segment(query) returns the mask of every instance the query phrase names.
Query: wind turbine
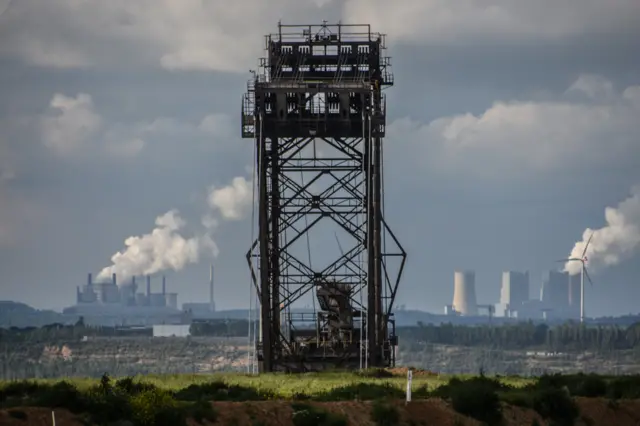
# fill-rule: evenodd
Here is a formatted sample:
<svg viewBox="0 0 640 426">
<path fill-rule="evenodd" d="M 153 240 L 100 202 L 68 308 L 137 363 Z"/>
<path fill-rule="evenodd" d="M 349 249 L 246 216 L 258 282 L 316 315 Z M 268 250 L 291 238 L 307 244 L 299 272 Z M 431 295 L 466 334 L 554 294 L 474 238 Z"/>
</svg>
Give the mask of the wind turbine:
<svg viewBox="0 0 640 426">
<path fill-rule="evenodd" d="M 565 259 L 560 260 L 557 262 L 567 262 L 576 261 L 581 262 L 580 294 L 580 322 L 583 323 L 585 316 L 585 301 L 584 294 L 585 296 L 584 280 L 585 276 L 593 286 L 593 282 L 587 271 L 586 266 L 588 259 L 586 255 L 587 250 L 593 236 L 593 232 L 587 242 L 585 246 L 581 257 L 579 258 L 572 257 Z"/>
</svg>

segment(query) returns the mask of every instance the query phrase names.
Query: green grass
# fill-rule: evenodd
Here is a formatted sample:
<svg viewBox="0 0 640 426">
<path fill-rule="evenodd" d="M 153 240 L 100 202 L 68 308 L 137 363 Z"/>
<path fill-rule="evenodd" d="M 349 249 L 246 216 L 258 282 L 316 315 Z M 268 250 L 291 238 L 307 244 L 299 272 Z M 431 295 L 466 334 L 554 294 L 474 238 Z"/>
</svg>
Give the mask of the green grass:
<svg viewBox="0 0 640 426">
<path fill-rule="evenodd" d="M 269 393 L 279 398 L 289 399 L 302 394 L 311 397 L 325 394 L 335 389 L 358 385 L 386 385 L 404 393 L 406 388 L 406 377 L 376 378 L 364 377 L 356 373 L 331 372 L 327 373 L 310 373 L 297 375 L 281 374 L 266 374 L 254 376 L 230 373 L 213 374 L 177 375 L 151 375 L 135 378 L 163 389 L 176 391 L 192 385 L 197 385 L 209 383 L 213 381 L 221 381 L 230 386 L 240 386 L 254 389 L 261 393 Z M 413 375 L 413 390 L 426 387 L 430 390 L 434 389 L 447 383 L 453 376 L 463 380 L 473 377 L 471 375 L 451 376 L 427 376 Z M 71 378 L 65 380 L 74 385 L 80 390 L 85 390 L 97 384 L 99 379 Z M 532 379 L 514 378 L 499 378 L 501 382 L 514 387 L 522 387 L 535 381 Z M 32 382 L 47 384 L 53 384 L 59 381 L 55 379 L 43 379 Z M 4 383 L 0 382 L 0 388 Z"/>
<path fill-rule="evenodd" d="M 149 376 L 135 378 L 44 380 L 0 383 L 0 408 L 18 408 L 22 406 L 61 407 L 76 413 L 88 413 L 98 418 L 127 419 L 137 426 L 184 425 L 186 417 L 214 420 L 217 414 L 209 401 L 230 401 L 289 400 L 301 410 L 297 420 L 302 424 L 344 425 L 345 420 L 308 407 L 305 401 L 371 400 L 378 413 L 377 423 L 388 425 L 381 420 L 391 417 L 391 406 L 380 405 L 380 401 L 404 399 L 406 383 L 406 377 L 370 374 L 330 372 L 298 375 L 278 374 L 267 374 L 256 376 L 233 374 Z M 609 398 L 612 405 L 620 398 L 640 398 L 640 376 L 609 377 L 592 375 L 553 375 L 536 378 L 471 376 L 426 376 L 414 375 L 413 400 L 435 397 L 449 401 L 454 410 L 492 426 L 502 425 L 502 403 L 530 408 L 557 425 L 571 425 L 580 414 L 572 398 L 576 396 Z"/>
</svg>

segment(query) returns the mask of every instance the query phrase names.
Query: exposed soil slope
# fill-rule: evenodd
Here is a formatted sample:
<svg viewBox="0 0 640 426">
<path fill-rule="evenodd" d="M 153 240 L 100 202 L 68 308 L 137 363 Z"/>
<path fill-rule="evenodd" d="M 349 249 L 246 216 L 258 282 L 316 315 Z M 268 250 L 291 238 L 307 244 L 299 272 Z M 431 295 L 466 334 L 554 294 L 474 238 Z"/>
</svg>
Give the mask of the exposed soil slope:
<svg viewBox="0 0 640 426">
<path fill-rule="evenodd" d="M 213 402 L 219 419 L 213 425 L 255 426 L 293 426 L 292 417 L 293 411 L 290 401 L 261 401 L 259 402 Z M 576 402 L 580 408 L 580 416 L 575 426 L 635 426 L 640 424 L 640 400 L 622 400 L 615 402 L 600 398 L 577 398 Z M 414 401 L 407 405 L 399 400 L 395 404 L 401 414 L 401 424 L 406 425 L 452 426 L 479 426 L 480 422 L 455 413 L 446 402 L 436 399 Z M 349 425 L 368 426 L 377 426 L 371 418 L 371 402 L 343 401 L 341 402 L 312 402 L 308 404 L 320 409 L 345 416 Z M 27 407 L 0 411 L 0 426 L 51 426 L 51 409 Z M 503 412 L 506 426 L 530 426 L 536 418 L 541 426 L 548 425 L 535 411 L 519 407 L 505 406 Z M 56 410 L 56 426 L 80 426 L 84 424 L 78 417 L 64 410 Z M 200 424 L 190 420 L 189 425 L 195 426 Z M 17 418 L 23 416 L 15 412 L 26 414 L 26 418 Z M 213 424 L 204 422 L 208 426 Z"/>
</svg>

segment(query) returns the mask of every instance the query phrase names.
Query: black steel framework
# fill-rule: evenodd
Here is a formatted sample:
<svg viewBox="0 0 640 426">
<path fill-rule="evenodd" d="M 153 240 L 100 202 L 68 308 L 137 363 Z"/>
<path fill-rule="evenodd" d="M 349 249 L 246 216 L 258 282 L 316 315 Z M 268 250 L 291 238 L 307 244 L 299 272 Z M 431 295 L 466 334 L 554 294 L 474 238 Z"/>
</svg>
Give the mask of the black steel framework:
<svg viewBox="0 0 640 426">
<path fill-rule="evenodd" d="M 260 337 L 256 350 L 260 371 L 305 371 L 332 368 L 384 367 L 394 365 L 397 342 L 392 308 L 407 255 L 384 220 L 383 152 L 386 118 L 386 103 L 382 88 L 394 85 L 389 58 L 382 55 L 385 49 L 385 35 L 371 32 L 370 25 L 324 25 L 278 25 L 278 32 L 266 36 L 267 58 L 261 58 L 259 71 L 254 73 L 242 102 L 242 137 L 255 139 L 257 157 L 258 235 L 247 255 L 260 303 Z M 320 222 L 332 221 L 354 238 L 353 246 L 337 254 L 328 267 L 314 268 L 311 261 L 292 249 L 292 245 Z M 291 311 L 292 304 L 311 291 L 315 292 L 321 310 L 311 315 Z M 331 155 L 319 156 L 315 148 L 320 142 L 331 149 Z M 328 182 L 320 191 L 313 186 L 321 180 Z"/>
</svg>

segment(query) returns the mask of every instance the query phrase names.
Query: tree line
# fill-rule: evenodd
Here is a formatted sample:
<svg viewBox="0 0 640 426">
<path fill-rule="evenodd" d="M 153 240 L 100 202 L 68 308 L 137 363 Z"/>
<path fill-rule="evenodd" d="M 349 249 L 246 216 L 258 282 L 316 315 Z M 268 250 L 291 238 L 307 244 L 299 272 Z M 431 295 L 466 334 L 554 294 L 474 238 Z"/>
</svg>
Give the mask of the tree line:
<svg viewBox="0 0 640 426">
<path fill-rule="evenodd" d="M 49 342 L 59 340 L 67 341 L 81 339 L 85 337 L 151 337 L 153 333 L 152 327 L 106 326 L 91 326 L 85 324 L 81 317 L 77 324 L 71 325 L 55 323 L 39 327 L 20 327 L 0 328 L 0 342 L 33 342 L 44 341 Z M 193 322 L 190 327 L 190 334 L 194 336 L 239 337 L 247 336 L 249 324 L 247 320 L 210 320 L 208 321 Z"/>
<path fill-rule="evenodd" d="M 587 325 L 571 322 L 551 327 L 545 324 L 536 324 L 532 322 L 521 322 L 516 324 L 490 325 L 481 325 L 475 326 L 444 324 L 436 325 L 419 323 L 414 327 L 400 327 L 397 334 L 401 340 L 415 344 L 422 344 L 426 343 L 473 347 L 477 346 L 505 350 L 521 350 L 572 351 L 603 351 L 640 349 L 640 323 L 625 327 L 614 325 Z"/>
<path fill-rule="evenodd" d="M 571 322 L 555 326 L 530 322 L 522 322 L 514 324 L 484 325 L 424 324 L 419 321 L 416 326 L 397 327 L 396 332 L 402 347 L 412 346 L 417 350 L 424 344 L 437 344 L 505 350 L 587 351 L 603 351 L 640 349 L 640 323 L 629 326 L 622 326 L 613 324 L 601 325 L 587 325 Z M 126 327 L 86 326 L 81 318 L 75 325 L 53 324 L 38 328 L 34 327 L 0 329 L 0 342 L 74 340 L 92 336 L 109 337 L 148 337 L 152 335 L 152 329 L 145 327 Z M 192 336 L 238 337 L 247 337 L 249 326 L 248 320 L 210 320 L 192 323 L 190 332 Z"/>
</svg>

